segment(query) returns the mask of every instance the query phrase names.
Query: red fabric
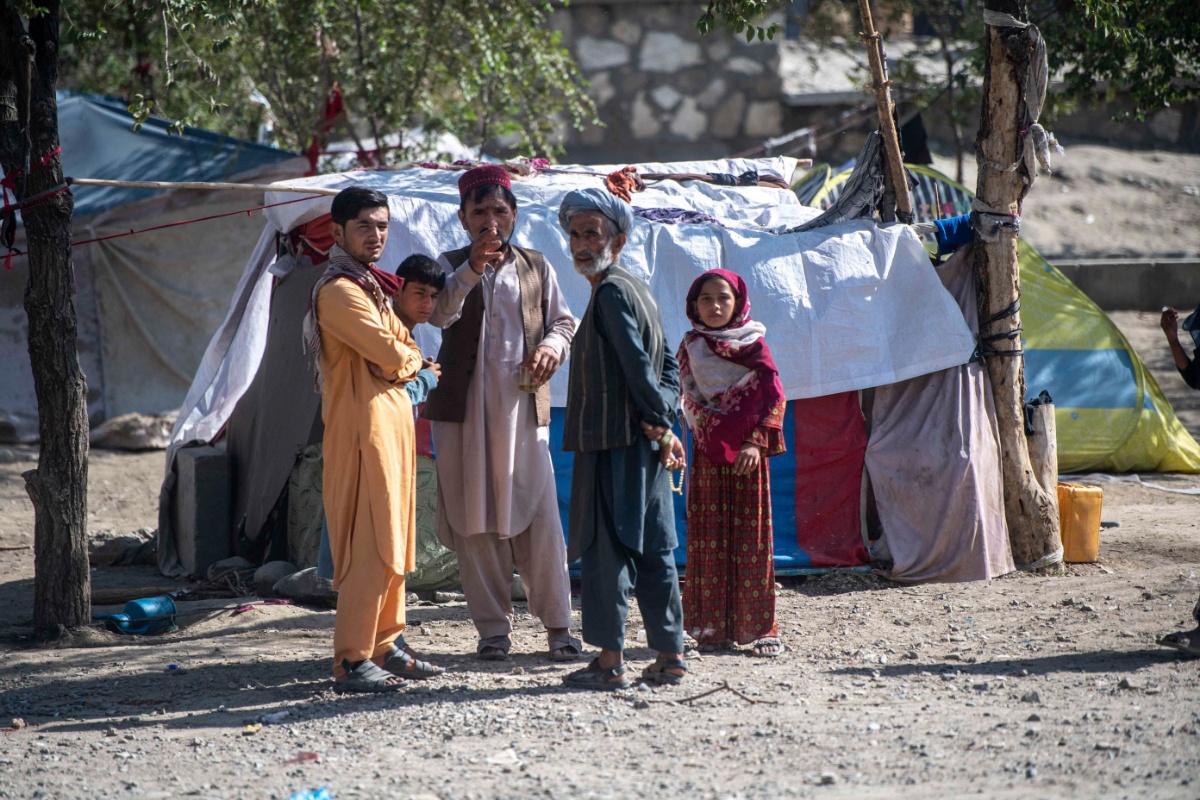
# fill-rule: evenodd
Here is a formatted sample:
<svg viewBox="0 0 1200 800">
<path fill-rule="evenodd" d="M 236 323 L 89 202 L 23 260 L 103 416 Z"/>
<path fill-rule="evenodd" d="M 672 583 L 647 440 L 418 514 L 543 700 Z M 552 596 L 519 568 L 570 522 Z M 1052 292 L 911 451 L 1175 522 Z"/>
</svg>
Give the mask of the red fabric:
<svg viewBox="0 0 1200 800">
<path fill-rule="evenodd" d="M 645 183 L 638 175 L 635 167 L 627 166 L 608 175 L 605 180 L 605 184 L 610 193 L 628 203 L 632 203 L 632 193 L 644 191 Z"/>
<path fill-rule="evenodd" d="M 795 510 L 798 545 L 811 557 L 813 567 L 862 565 L 868 561 L 868 553 L 861 538 L 860 493 L 867 439 L 864 420 L 858 402 L 857 392 L 847 392 L 824 397 L 794 400 L 789 405 L 794 417 L 795 445 L 793 453 L 796 465 Z"/>
<path fill-rule="evenodd" d="M 687 497 L 687 568 L 682 595 L 685 630 L 701 644 L 751 643 L 760 638 L 779 636 L 775 615 L 775 582 L 768 458 L 761 459 L 757 471 L 749 476 L 735 476 L 731 465 L 714 463 L 700 450 L 693 450 Z M 777 446 L 783 448 L 781 431 L 764 431 L 769 438 L 778 439 Z"/>
<path fill-rule="evenodd" d="M 467 170 L 459 179 L 458 184 L 460 198 L 465 198 L 468 193 L 479 186 L 492 185 L 498 185 L 511 189 L 511 179 L 506 169 L 499 165 L 484 165 Z"/>
<path fill-rule="evenodd" d="M 416 452 L 420 455 L 432 458 L 434 457 L 431 435 L 431 426 L 429 421 L 420 416 L 419 409 L 416 410 L 415 430 L 416 440 Z"/>
<path fill-rule="evenodd" d="M 741 328 L 751 321 L 748 291 L 744 281 L 738 274 L 722 269 L 714 269 L 704 273 L 693 282 L 686 299 L 686 312 L 693 329 L 685 334 L 677 356 L 682 387 L 681 401 L 692 421 L 697 443 L 713 463 L 733 464 L 742 446 L 760 426 L 782 431 L 785 405 L 783 389 L 776 365 L 764 337 L 759 336 L 749 344 L 741 345 L 712 334 L 714 330 L 704 325 L 695 309 L 695 303 L 705 283 L 716 276 L 728 281 L 738 299 L 730 322 L 719 330 L 726 331 Z M 687 347 L 702 338 L 714 355 L 756 373 L 754 377 L 734 385 L 706 401 L 686 390 L 693 369 Z"/>
<path fill-rule="evenodd" d="M 332 129 L 335 121 L 344 111 L 344 101 L 339 85 L 335 82 L 328 93 L 323 114 L 323 119 L 306 152 L 306 156 L 310 164 L 310 170 L 305 174 L 310 176 L 316 174 L 318 161 L 324 141 Z"/>
</svg>

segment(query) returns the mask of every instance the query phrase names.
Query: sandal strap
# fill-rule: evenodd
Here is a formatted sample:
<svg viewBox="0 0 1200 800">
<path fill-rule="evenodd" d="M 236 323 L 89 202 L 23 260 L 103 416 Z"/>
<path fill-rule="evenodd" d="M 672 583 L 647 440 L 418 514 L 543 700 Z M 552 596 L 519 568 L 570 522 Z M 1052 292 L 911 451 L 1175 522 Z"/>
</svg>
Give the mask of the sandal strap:
<svg viewBox="0 0 1200 800">
<path fill-rule="evenodd" d="M 426 661 L 414 657 L 401 647 L 394 644 L 393 649 L 385 659 L 389 663 L 394 660 L 399 661 L 402 666 L 401 672 L 396 674 L 401 678 L 405 673 L 419 675 L 440 675 L 445 670 Z M 409 667 L 410 662 L 413 666 Z"/>
<path fill-rule="evenodd" d="M 679 669 L 687 672 L 689 668 L 686 661 L 678 658 L 667 658 L 660 655 L 651 665 L 654 671 L 664 671 L 668 669 Z"/>
<path fill-rule="evenodd" d="M 391 678 L 399 678 L 403 681 L 402 677 L 380 667 L 369 659 L 363 661 L 353 667 L 347 659 L 343 659 L 342 665 L 346 675 L 347 681 L 357 681 L 369 683 L 382 683 Z"/>
</svg>

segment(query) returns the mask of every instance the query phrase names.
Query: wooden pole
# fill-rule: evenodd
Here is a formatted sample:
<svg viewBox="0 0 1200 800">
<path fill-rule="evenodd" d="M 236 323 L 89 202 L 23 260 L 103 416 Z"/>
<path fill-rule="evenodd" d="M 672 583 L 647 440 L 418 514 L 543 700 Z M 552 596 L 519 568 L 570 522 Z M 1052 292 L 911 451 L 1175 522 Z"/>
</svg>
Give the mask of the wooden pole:
<svg viewBox="0 0 1200 800">
<path fill-rule="evenodd" d="M 79 178 L 69 178 L 68 182 L 74 185 L 85 186 L 178 190 L 188 189 L 199 190 L 224 190 L 266 192 L 285 192 L 332 196 L 336 195 L 342 190 L 325 187 L 307 187 L 282 184 L 259 184 L 216 182 L 131 181 Z"/>
<path fill-rule="evenodd" d="M 901 222 L 910 223 L 914 221 L 912 202 L 904 170 L 898 135 L 893 114 L 894 108 L 890 93 L 890 83 L 883 57 L 881 34 L 874 27 L 869 0 L 857 0 L 863 25 L 862 39 L 866 44 L 872 79 L 872 89 L 875 96 L 886 157 L 886 177 L 891 192 L 894 196 L 896 210 Z M 887 222 L 892 213 L 891 208 L 881 209 L 881 214 Z"/>
<path fill-rule="evenodd" d="M 1016 303 L 1020 293 L 1016 230 L 1003 226 L 989 242 L 976 233 L 974 255 L 981 324 L 980 333 L 983 344 L 996 352 L 985 359 L 992 390 L 1000 439 L 1005 511 L 1014 562 L 1021 568 L 1039 568 L 1062 560 L 1056 487 L 1040 485 L 1037 473 L 1049 484 L 1050 465 L 1035 470 L 1024 428 L 1025 386 L 1019 310 Z M 994 212 L 1005 215 L 1018 215 L 1032 176 L 1025 175 L 1023 166 L 1010 168 L 1022 159 L 1021 117 L 1026 106 L 1021 68 L 1028 69 L 1034 46 L 1025 28 L 987 25 L 981 121 L 976 146 L 978 165 L 977 199 Z M 985 0 L 985 9 L 1027 19 L 1025 0 Z"/>
</svg>

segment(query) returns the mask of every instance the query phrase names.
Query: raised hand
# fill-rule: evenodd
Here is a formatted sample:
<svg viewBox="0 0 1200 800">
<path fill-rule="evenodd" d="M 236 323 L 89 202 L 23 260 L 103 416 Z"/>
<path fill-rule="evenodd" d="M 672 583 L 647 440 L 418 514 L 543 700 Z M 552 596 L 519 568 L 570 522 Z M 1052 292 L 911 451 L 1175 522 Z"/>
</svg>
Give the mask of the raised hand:
<svg viewBox="0 0 1200 800">
<path fill-rule="evenodd" d="M 1177 333 L 1179 321 L 1178 313 L 1174 308 L 1167 307 L 1163 309 L 1160 321 L 1160 325 L 1164 331 L 1170 336 Z"/>
<path fill-rule="evenodd" d="M 472 243 L 469 256 L 469 262 L 471 267 L 477 274 L 482 275 L 488 263 L 496 267 L 502 260 L 504 256 L 501 250 L 503 246 L 503 241 L 496 230 L 486 230 L 481 233 L 477 239 Z"/>
</svg>

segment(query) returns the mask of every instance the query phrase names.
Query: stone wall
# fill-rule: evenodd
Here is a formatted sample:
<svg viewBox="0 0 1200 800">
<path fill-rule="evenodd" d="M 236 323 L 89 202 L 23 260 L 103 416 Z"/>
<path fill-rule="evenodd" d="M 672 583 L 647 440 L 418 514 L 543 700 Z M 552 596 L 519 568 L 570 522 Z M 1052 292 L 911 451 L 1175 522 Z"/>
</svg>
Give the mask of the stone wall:
<svg viewBox="0 0 1200 800">
<path fill-rule="evenodd" d="M 602 124 L 567 132 L 565 161 L 605 163 L 721 157 L 753 146 L 784 131 L 785 114 L 778 71 L 778 45 L 772 42 L 747 44 L 744 39 L 718 30 L 702 38 L 694 26 L 705 4 L 694 2 L 591 2 L 575 0 L 567 7 L 555 11 L 552 20 L 588 82 Z"/>
<path fill-rule="evenodd" d="M 857 153 L 867 133 L 878 126 L 873 113 L 845 124 L 840 115 L 854 104 L 786 105 L 780 67 L 780 40 L 747 44 L 745 38 L 720 29 L 702 38 L 694 26 L 707 3 L 690 0 L 574 0 L 555 10 L 550 21 L 578 63 L 603 124 L 576 130 L 567 126 L 563 161 L 589 163 L 661 161 L 724 157 L 761 145 L 765 139 L 806 126 L 818 127 L 817 154 L 798 150 L 799 141 L 784 148 L 793 155 L 837 163 Z M 1050 128 L 1066 137 L 1136 148 L 1156 147 L 1192 151 L 1200 150 L 1200 102 L 1156 112 L 1143 123 L 1113 123 L 1110 118 L 1122 100 L 1097 110 L 1081 110 L 1053 121 Z M 930 138 L 943 153 L 951 148 L 952 135 L 943 104 L 936 104 L 922 115 Z M 976 119 L 970 120 L 964 132 L 970 150 L 974 141 Z M 862 102 L 872 99 L 864 92 Z"/>
</svg>

